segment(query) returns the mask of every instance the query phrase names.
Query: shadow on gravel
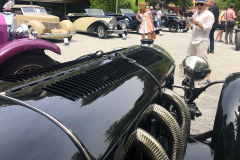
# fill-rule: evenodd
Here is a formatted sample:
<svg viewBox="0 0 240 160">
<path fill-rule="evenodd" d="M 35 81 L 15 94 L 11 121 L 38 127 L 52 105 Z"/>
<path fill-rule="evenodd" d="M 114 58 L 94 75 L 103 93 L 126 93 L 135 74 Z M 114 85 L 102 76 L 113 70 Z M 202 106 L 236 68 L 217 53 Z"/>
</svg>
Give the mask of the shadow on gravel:
<svg viewBox="0 0 240 160">
<path fill-rule="evenodd" d="M 90 36 L 90 37 L 94 37 L 100 39 L 102 39 L 98 37 L 97 34 L 84 32 L 76 32 L 76 34 Z M 121 38 L 116 34 L 109 34 L 106 39 Z"/>
<path fill-rule="evenodd" d="M 61 39 L 41 39 L 43 40 L 50 41 L 48 42 L 55 43 L 63 43 L 65 42 Z M 70 42 L 71 43 L 73 40 L 70 41 Z"/>
</svg>

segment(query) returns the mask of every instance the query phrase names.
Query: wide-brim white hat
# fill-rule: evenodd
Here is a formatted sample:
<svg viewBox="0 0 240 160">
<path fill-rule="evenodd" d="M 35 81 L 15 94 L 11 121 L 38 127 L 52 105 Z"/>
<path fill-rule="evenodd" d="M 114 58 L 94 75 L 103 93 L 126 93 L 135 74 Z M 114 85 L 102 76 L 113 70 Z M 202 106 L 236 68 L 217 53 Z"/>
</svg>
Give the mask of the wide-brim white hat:
<svg viewBox="0 0 240 160">
<path fill-rule="evenodd" d="M 207 3 L 207 0 L 197 0 L 196 3 Z"/>
</svg>

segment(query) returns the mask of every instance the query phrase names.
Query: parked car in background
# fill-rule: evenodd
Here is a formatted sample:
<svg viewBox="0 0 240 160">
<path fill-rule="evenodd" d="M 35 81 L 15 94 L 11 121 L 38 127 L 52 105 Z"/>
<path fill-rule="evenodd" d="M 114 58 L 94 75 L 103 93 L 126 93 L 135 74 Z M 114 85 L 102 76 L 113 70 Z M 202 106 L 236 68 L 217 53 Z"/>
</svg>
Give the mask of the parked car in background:
<svg viewBox="0 0 240 160">
<path fill-rule="evenodd" d="M 239 150 L 240 144 L 239 134 L 240 116 L 239 98 L 240 90 L 240 73 L 231 74 L 223 81 L 216 81 L 200 88 L 194 87 L 194 82 L 205 78 L 210 71 L 207 61 L 199 56 L 190 56 L 184 59 L 181 68 L 188 81 L 180 86 L 174 85 L 175 62 L 169 53 L 159 46 L 152 44 L 153 40 L 142 40 L 143 45 L 137 45 L 108 52 L 99 51 L 81 57 L 76 60 L 37 70 L 24 74 L 8 76 L 1 79 L 4 83 L 0 83 L 0 146 L 2 146 L 0 154 L 1 159 L 29 159 L 40 160 L 51 159 L 92 160 L 96 159 L 119 160 L 173 160 L 236 160 L 240 158 Z M 200 108 L 194 101 L 208 87 L 218 83 L 224 83 L 220 97 L 213 130 L 199 135 L 190 135 L 191 120 L 202 115 Z M 173 91 L 173 86 L 184 89 L 184 95 L 179 95 Z"/>
<path fill-rule="evenodd" d="M 3 77 L 7 75 L 24 73 L 24 72 L 33 70 L 45 67 L 56 64 L 56 62 L 44 53 L 44 50 L 50 50 L 58 54 L 61 54 L 60 48 L 54 44 L 43 40 L 33 39 L 29 39 L 29 30 L 26 24 L 22 23 L 18 28 L 17 25 L 17 19 L 14 18 L 15 14 L 7 12 L 5 13 L 0 13 L 0 77 Z M 37 35 L 37 32 L 33 33 Z"/>
<path fill-rule="evenodd" d="M 100 38 L 105 38 L 109 35 L 108 34 L 114 33 L 119 35 L 119 37 L 122 37 L 122 33 L 123 34 L 127 35 L 128 30 L 126 21 L 122 20 L 123 21 L 116 21 L 118 20 L 114 17 L 110 16 L 105 16 L 103 10 L 99 9 L 85 9 L 86 13 L 70 13 L 66 16 L 66 20 L 67 19 L 73 23 L 76 30 L 77 31 L 92 33 L 97 33 L 97 36 Z"/>
<path fill-rule="evenodd" d="M 47 13 L 44 7 L 42 7 L 34 5 L 13 5 L 12 9 L 11 7 L 12 12 L 16 14 L 13 18 L 17 20 L 17 26 L 19 26 L 23 23 L 26 23 L 29 29 L 29 36 L 31 39 L 34 35 L 33 36 L 32 32 L 37 31 L 37 38 L 55 39 L 59 39 L 68 38 L 69 42 L 72 38 L 72 36 L 76 34 L 74 26 L 70 21 L 64 20 L 60 22 L 59 17 L 47 14 Z"/>
<path fill-rule="evenodd" d="M 127 22 L 128 26 L 128 28 L 132 30 L 133 31 L 137 31 L 137 33 L 139 33 L 139 29 L 141 24 L 136 18 L 137 14 L 132 12 L 134 11 L 131 9 L 120 9 L 121 13 L 122 14 L 116 14 L 112 12 L 105 12 L 105 15 L 112 16 L 116 17 L 118 21 L 121 20 L 125 20 Z"/>
<path fill-rule="evenodd" d="M 238 23 L 238 27 L 239 28 L 235 29 L 235 38 L 236 48 L 235 46 L 236 51 L 239 51 L 240 47 L 240 25 L 238 22 L 237 25 Z"/>
<path fill-rule="evenodd" d="M 176 32 L 180 29 L 182 32 L 186 32 L 190 29 L 186 27 L 186 19 L 185 17 L 181 17 L 177 15 L 168 14 L 164 14 L 161 18 L 163 25 L 163 27 L 168 28 L 170 29 L 168 30 L 172 32 Z"/>
</svg>

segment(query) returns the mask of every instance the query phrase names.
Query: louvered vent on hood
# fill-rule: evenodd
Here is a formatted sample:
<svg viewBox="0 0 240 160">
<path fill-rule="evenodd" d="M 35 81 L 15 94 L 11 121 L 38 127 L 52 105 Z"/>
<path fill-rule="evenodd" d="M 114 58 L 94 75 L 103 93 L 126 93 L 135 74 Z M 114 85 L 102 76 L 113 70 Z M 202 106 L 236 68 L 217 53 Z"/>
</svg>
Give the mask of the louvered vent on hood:
<svg viewBox="0 0 240 160">
<path fill-rule="evenodd" d="M 80 59 L 75 60 L 63 63 L 61 63 L 57 65 L 50 66 L 48 67 L 35 70 L 20 74 L 15 75 L 11 75 L 1 78 L 0 79 L 0 80 L 12 82 L 19 82 L 27 80 L 31 78 L 32 78 L 49 73 L 55 71 L 66 68 L 66 67 L 70 67 L 81 63 L 84 62 L 96 59 L 97 56 L 87 56 L 87 57 Z"/>
<path fill-rule="evenodd" d="M 111 62 L 105 64 L 98 67 L 71 77 L 52 84 L 47 86 L 41 89 L 53 92 L 66 98 L 75 101 L 82 97 L 86 97 L 102 88 L 122 79 L 132 74 L 141 70 L 140 68 L 124 59 L 120 58 L 116 58 Z M 162 60 L 163 58 L 153 52 L 144 50 L 142 50 L 134 54 L 127 56 L 132 59 L 136 60 L 136 62 L 146 67 L 151 65 Z"/>
</svg>

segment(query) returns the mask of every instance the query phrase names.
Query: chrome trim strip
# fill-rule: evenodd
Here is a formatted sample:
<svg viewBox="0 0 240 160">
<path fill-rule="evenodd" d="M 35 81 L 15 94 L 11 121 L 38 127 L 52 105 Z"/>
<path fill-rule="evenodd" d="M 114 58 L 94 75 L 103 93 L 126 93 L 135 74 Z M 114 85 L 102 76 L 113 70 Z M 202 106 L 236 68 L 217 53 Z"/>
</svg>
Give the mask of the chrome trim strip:
<svg viewBox="0 0 240 160">
<path fill-rule="evenodd" d="M 63 130 L 76 146 L 83 155 L 87 160 L 91 160 L 91 158 L 89 154 L 86 149 L 85 149 L 80 141 L 76 135 L 69 129 L 59 121 L 50 115 L 32 106 L 21 101 L 14 98 L 3 95 L 0 94 L 0 97 L 4 99 L 12 101 L 22 106 L 32 110 L 42 115 L 50 120 L 54 123 L 60 128 Z"/>
<path fill-rule="evenodd" d="M 76 33 L 74 32 L 70 32 L 72 33 L 42 33 L 41 36 L 47 37 L 58 36 L 62 36 L 67 35 L 65 36 L 72 35 L 76 35 Z"/>
<path fill-rule="evenodd" d="M 1 92 L 0 95 L 4 95 L 5 97 L 6 93 L 7 92 Z"/>
</svg>

